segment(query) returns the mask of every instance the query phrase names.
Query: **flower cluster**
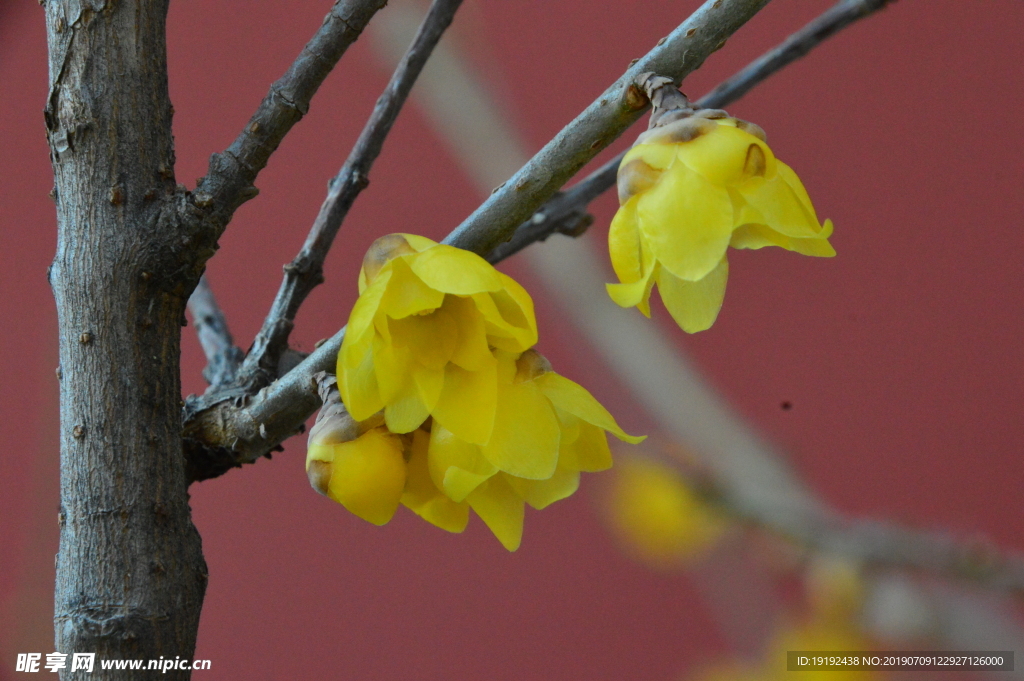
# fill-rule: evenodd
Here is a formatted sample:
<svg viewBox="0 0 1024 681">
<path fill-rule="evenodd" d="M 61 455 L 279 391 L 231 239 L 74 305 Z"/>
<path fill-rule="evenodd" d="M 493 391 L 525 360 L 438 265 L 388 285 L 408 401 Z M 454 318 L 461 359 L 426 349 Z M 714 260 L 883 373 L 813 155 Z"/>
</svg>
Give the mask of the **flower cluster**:
<svg viewBox="0 0 1024 681">
<path fill-rule="evenodd" d="M 326 418 L 311 432 L 306 467 L 314 486 L 371 523 L 385 524 L 401 503 L 435 525 L 456 533 L 465 528 L 470 508 L 479 515 L 507 549 L 515 550 L 520 543 L 525 503 L 538 509 L 574 493 L 581 472 L 603 470 L 612 465 L 605 430 L 630 443 L 641 440 L 625 434 L 608 412 L 581 386 L 551 371 L 550 364 L 532 348 L 538 338 L 532 300 L 517 283 L 474 254 L 407 233 L 380 238 L 368 251 L 360 277 L 360 297 L 352 311 L 337 365 L 337 382 L 344 408 L 336 407 L 333 422 Z"/>
<path fill-rule="evenodd" d="M 777 246 L 806 255 L 828 257 L 836 255 L 827 238 L 833 233 L 830 220 L 820 225 L 806 190 L 793 170 L 774 156 L 760 127 L 731 117 L 721 110 L 690 110 L 684 96 L 675 91 L 675 98 L 656 97 L 651 129 L 643 133 L 625 156 L 618 170 L 619 208 L 609 230 L 610 257 L 620 283 L 608 285 L 609 295 L 622 307 L 636 306 L 650 317 L 649 298 L 655 282 L 665 306 L 681 328 L 692 333 L 711 327 L 722 305 L 728 276 L 727 247 L 754 249 Z M 668 80 L 655 78 L 655 86 L 663 89 L 672 86 Z M 661 111 L 657 105 L 664 98 L 675 108 Z"/>
</svg>

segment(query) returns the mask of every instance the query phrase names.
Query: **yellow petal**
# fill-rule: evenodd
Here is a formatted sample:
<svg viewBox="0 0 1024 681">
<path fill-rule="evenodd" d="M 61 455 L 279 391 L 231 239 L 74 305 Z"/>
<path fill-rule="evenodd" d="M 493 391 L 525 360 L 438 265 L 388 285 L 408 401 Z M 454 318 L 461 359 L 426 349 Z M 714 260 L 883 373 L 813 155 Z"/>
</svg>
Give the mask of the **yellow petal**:
<svg viewBox="0 0 1024 681">
<path fill-rule="evenodd" d="M 460 502 L 483 482 L 498 472 L 497 468 L 482 455 L 479 446 L 461 440 L 436 422 L 431 430 L 429 446 L 428 467 L 433 483 L 455 502 Z"/>
<path fill-rule="evenodd" d="M 532 381 L 557 409 L 570 413 L 587 422 L 612 433 L 621 440 L 634 444 L 644 441 L 645 436 L 630 436 L 622 430 L 609 412 L 582 386 L 554 372 L 546 372 Z"/>
<path fill-rule="evenodd" d="M 535 381 L 525 381 L 518 384 L 499 382 L 494 427 L 490 439 L 483 447 L 483 453 L 491 463 L 509 474 L 528 479 L 546 479 L 553 474 L 557 463 L 560 431 L 559 425 L 550 401 L 538 388 Z"/>
<path fill-rule="evenodd" d="M 385 410 L 385 422 L 391 432 L 400 434 L 415 431 L 426 419 L 431 414 L 422 399 L 417 392 L 410 395 L 403 395 L 394 402 L 386 405 Z"/>
<path fill-rule="evenodd" d="M 400 319 L 390 319 L 388 323 L 392 344 L 397 347 L 408 348 L 415 361 L 423 366 L 434 369 L 442 369 L 454 354 L 458 340 L 458 326 L 454 318 L 442 308 L 431 312 L 410 316 Z"/>
<path fill-rule="evenodd" d="M 636 160 L 641 160 L 647 165 L 657 170 L 665 170 L 675 162 L 677 150 L 675 144 L 666 144 L 662 143 L 646 144 L 640 143 L 632 147 L 625 155 L 619 166 L 627 165 Z"/>
<path fill-rule="evenodd" d="M 737 249 L 750 249 L 754 250 L 772 246 L 785 247 L 791 240 L 763 224 L 749 223 L 736 228 L 731 238 L 730 246 Z"/>
<path fill-rule="evenodd" d="M 792 168 L 779 160 L 778 165 L 778 173 L 780 177 L 790 188 L 798 200 L 814 220 L 817 224 L 817 217 L 811 200 L 802 182 Z"/>
<path fill-rule="evenodd" d="M 507 550 L 515 551 L 521 543 L 524 512 L 524 502 L 509 485 L 503 476 L 496 475 L 477 488 L 467 499 L 471 508 L 476 512 Z"/>
<path fill-rule="evenodd" d="M 512 476 L 506 476 L 506 480 L 519 496 L 523 498 L 527 504 L 536 509 L 542 509 L 554 502 L 569 497 L 578 489 L 580 475 L 578 471 L 572 471 L 558 467 L 550 479 L 544 480 L 526 480 Z"/>
<path fill-rule="evenodd" d="M 404 237 L 409 246 L 418 252 L 423 252 L 439 245 L 438 243 L 428 238 L 413 234 L 401 233 L 400 235 Z"/>
<path fill-rule="evenodd" d="M 381 398 L 388 404 L 392 403 L 404 395 L 415 394 L 415 385 L 413 380 L 412 373 L 415 364 L 410 350 L 406 347 L 397 347 L 386 342 L 378 336 L 373 342 L 373 363 Z"/>
<path fill-rule="evenodd" d="M 639 199 L 633 199 L 619 210 L 611 220 L 611 226 L 608 230 L 608 254 L 611 258 L 611 265 L 619 281 L 626 285 L 648 279 L 656 263 L 649 247 L 641 235 L 637 220 L 636 209 Z"/>
<path fill-rule="evenodd" d="M 621 307 L 630 307 L 637 306 L 645 316 L 650 317 L 649 297 L 655 280 L 653 271 L 643 280 L 626 284 L 616 284 L 606 283 L 606 289 L 610 298 Z"/>
<path fill-rule="evenodd" d="M 620 208 L 613 219 L 609 233 L 609 252 L 615 272 L 622 284 L 606 284 L 609 295 L 615 303 L 623 307 L 637 306 L 645 316 L 650 317 L 649 299 L 655 271 L 658 265 L 649 246 L 639 230 L 636 215 L 637 200 L 633 199 Z"/>
<path fill-rule="evenodd" d="M 412 272 L 408 261 L 412 256 L 402 256 L 388 262 L 381 274 L 391 269 L 392 274 L 385 293 L 381 301 L 380 308 L 391 318 L 398 319 L 438 308 L 443 304 L 444 293 L 431 288 Z"/>
<path fill-rule="evenodd" d="M 411 270 L 430 288 L 449 294 L 467 295 L 498 290 L 502 287 L 497 270 L 485 260 L 474 253 L 442 244 L 421 253 L 411 259 Z"/>
<path fill-rule="evenodd" d="M 468 504 L 454 502 L 439 491 L 432 481 L 428 469 L 428 449 L 429 435 L 421 429 L 413 432 L 413 441 L 410 451 L 406 484 L 400 502 L 425 520 L 449 532 L 462 532 L 468 523 Z"/>
<path fill-rule="evenodd" d="M 717 186 L 735 185 L 744 181 L 751 176 L 752 172 L 771 178 L 775 176 L 776 168 L 776 161 L 772 152 L 766 144 L 749 133 L 729 125 L 720 125 L 711 132 L 688 142 L 676 145 L 679 160 Z M 754 167 L 748 162 L 754 151 L 762 162 Z"/>
<path fill-rule="evenodd" d="M 780 163 L 780 173 L 773 179 L 753 178 L 737 186 L 737 190 L 749 204 L 763 216 L 763 224 L 786 236 L 798 238 L 814 238 L 822 230 L 813 213 L 813 208 L 803 203 L 792 188 L 784 181 Z"/>
<path fill-rule="evenodd" d="M 444 383 L 441 393 L 432 411 L 434 421 L 464 441 L 477 444 L 484 444 L 490 439 L 494 423 L 497 403 L 497 361 L 490 356 L 490 362 L 477 371 L 468 371 L 452 364 L 446 365 Z"/>
<path fill-rule="evenodd" d="M 496 292 L 472 295 L 472 299 L 483 317 L 489 345 L 514 353 L 522 352 L 536 344 L 538 335 L 532 300 L 527 292 L 517 283 L 506 275 L 500 274 L 503 284 L 502 290 Z"/>
<path fill-rule="evenodd" d="M 563 443 L 560 447 L 558 467 L 573 471 L 596 472 L 606 470 L 612 466 L 612 458 L 605 431 L 596 426 L 578 419 L 579 423 L 578 437 L 569 442 Z M 577 418 L 569 415 L 569 418 Z"/>
<path fill-rule="evenodd" d="M 801 239 L 788 237 L 781 234 L 762 224 L 747 224 L 735 229 L 730 246 L 739 249 L 757 249 L 769 246 L 777 246 L 809 256 L 824 257 L 835 257 L 835 250 L 827 240 L 832 232 L 832 223 L 827 219 L 818 237 Z"/>
<path fill-rule="evenodd" d="M 658 283 L 659 291 L 666 308 L 680 327 L 689 334 L 709 329 L 716 319 L 723 303 L 728 275 L 728 260 L 724 255 L 718 266 L 703 278 L 697 281 L 686 281 L 675 277 L 663 269 L 659 272 Z"/>
<path fill-rule="evenodd" d="M 634 197 L 618 209 L 610 225 L 608 238 L 610 259 L 614 270 L 620 282 L 627 283 L 636 282 L 643 278 L 644 269 L 642 259 L 640 235 L 636 213 L 637 197 Z"/>
<path fill-rule="evenodd" d="M 391 276 L 392 271 L 388 270 L 376 278 L 371 286 L 367 287 L 360 295 L 351 311 L 339 355 L 339 363 L 343 361 L 350 366 L 355 366 L 362 362 L 364 353 L 369 349 L 374 333 L 374 320 Z"/>
<path fill-rule="evenodd" d="M 403 348 L 386 345 L 379 337 L 375 340 L 374 355 L 374 366 L 381 397 L 385 405 L 385 420 L 389 430 L 394 433 L 408 433 L 419 427 L 430 414 L 429 410 L 421 395 L 413 373 L 418 367 L 408 348 Z"/>
<path fill-rule="evenodd" d="M 436 369 L 419 366 L 413 370 L 413 378 L 420 398 L 428 412 L 432 411 L 435 407 L 443 389 L 445 373 L 444 369 Z"/>
<path fill-rule="evenodd" d="M 727 249 L 733 227 L 733 205 L 728 193 L 723 187 L 714 184 L 682 164 L 677 164 L 668 170 L 654 189 L 639 196 L 637 210 L 641 233 L 649 244 L 655 258 L 667 269 L 678 277 L 689 280 L 698 280 L 715 268 Z"/>
<path fill-rule="evenodd" d="M 531 306 L 528 317 L 508 292 L 503 290 L 488 294 L 478 294 L 472 297 L 483 316 L 489 345 L 514 353 L 522 352 L 536 344 L 537 336 L 536 323 Z"/>
<path fill-rule="evenodd" d="M 368 348 L 363 354 L 359 363 L 354 366 L 346 366 L 343 361 L 343 355 L 339 354 L 338 363 L 336 368 L 339 390 L 342 400 L 353 419 L 363 421 L 384 408 L 384 402 L 381 396 L 376 375 L 373 352 Z"/>
<path fill-rule="evenodd" d="M 401 439 L 378 428 L 369 431 L 354 441 L 332 445 L 334 452 L 333 468 L 328 489 L 329 496 L 337 501 L 354 514 L 376 525 L 383 525 L 389 521 L 397 508 L 406 481 L 406 465 L 403 457 Z"/>
<path fill-rule="evenodd" d="M 448 294 L 445 299 L 442 309 L 449 313 L 456 322 L 458 340 L 450 361 L 462 368 L 471 371 L 479 370 L 494 362 L 488 345 L 484 320 L 472 299 Z"/>
<path fill-rule="evenodd" d="M 527 291 L 516 281 L 503 273 L 499 272 L 503 290 L 507 295 L 507 299 L 503 296 L 492 294 L 496 304 L 503 317 L 520 329 L 524 330 L 527 334 L 523 339 L 531 347 L 537 342 L 537 328 L 533 300 Z"/>
</svg>

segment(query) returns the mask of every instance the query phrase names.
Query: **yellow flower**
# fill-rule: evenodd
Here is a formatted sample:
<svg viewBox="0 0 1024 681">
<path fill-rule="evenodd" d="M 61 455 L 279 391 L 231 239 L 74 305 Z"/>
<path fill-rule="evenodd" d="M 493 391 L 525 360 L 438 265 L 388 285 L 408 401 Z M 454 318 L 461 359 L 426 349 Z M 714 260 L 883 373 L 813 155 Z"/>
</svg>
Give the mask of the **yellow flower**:
<svg viewBox="0 0 1024 681">
<path fill-rule="evenodd" d="M 807 255 L 828 257 L 836 255 L 827 239 L 833 231 L 830 220 L 820 225 L 810 199 L 799 179 L 790 167 L 778 160 L 766 144 L 763 131 L 753 124 L 727 117 L 720 111 L 699 111 L 692 115 L 667 115 L 660 120 L 672 120 L 644 132 L 623 159 L 618 172 L 619 209 L 608 232 L 612 265 L 621 283 L 607 285 L 611 298 L 622 307 L 636 306 L 650 317 L 649 296 L 656 282 L 664 304 L 679 326 L 691 333 L 710 328 L 719 313 L 728 277 L 727 247 L 756 249 L 775 245 Z"/>
<path fill-rule="evenodd" d="M 491 348 L 519 354 L 536 344 L 537 332 L 532 300 L 522 287 L 473 253 L 408 234 L 395 234 L 378 239 L 367 253 L 360 276 L 360 296 L 351 314 L 336 366 L 341 397 L 355 421 L 363 421 L 384 408 L 386 426 L 393 433 L 412 433 L 430 416 L 463 439 L 480 444 L 488 442 L 495 419 L 497 363 Z"/>
<path fill-rule="evenodd" d="M 605 430 L 630 443 L 644 439 L 628 436 L 587 390 L 552 371 L 548 361 L 531 348 L 538 336 L 531 298 L 518 284 L 474 254 L 411 235 L 393 235 L 377 240 L 366 256 L 360 279 L 361 294 L 351 315 L 337 363 L 337 380 L 341 400 L 325 396 L 325 406 L 309 438 L 307 469 L 312 485 L 371 523 L 386 524 L 400 503 L 443 530 L 462 532 L 472 508 L 510 551 L 520 545 L 525 503 L 539 509 L 572 494 L 578 488 L 579 472 L 605 470 L 612 463 Z"/>
<path fill-rule="evenodd" d="M 656 567 L 673 567 L 692 559 L 711 546 L 725 531 L 726 521 L 701 501 L 673 468 L 651 459 L 634 457 L 619 460 L 609 497 L 608 514 L 612 529 L 629 551 L 641 560 Z"/>
</svg>

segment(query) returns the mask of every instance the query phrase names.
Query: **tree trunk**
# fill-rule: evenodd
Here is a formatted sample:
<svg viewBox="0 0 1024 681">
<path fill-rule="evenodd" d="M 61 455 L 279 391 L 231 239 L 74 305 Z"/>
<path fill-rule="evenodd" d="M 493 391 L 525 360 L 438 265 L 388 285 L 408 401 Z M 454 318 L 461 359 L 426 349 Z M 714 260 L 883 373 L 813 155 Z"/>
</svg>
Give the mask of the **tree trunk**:
<svg viewBox="0 0 1024 681">
<path fill-rule="evenodd" d="M 100 662 L 112 659 L 192 658 L 207 575 L 198 533 L 191 522 L 182 450 L 179 370 L 180 336 L 186 302 L 206 258 L 178 219 L 185 194 L 174 185 L 171 110 L 167 87 L 165 25 L 168 0 L 47 0 L 46 15 L 50 60 L 50 88 L 45 115 L 54 172 L 59 234 L 50 280 L 58 308 L 61 388 L 61 536 L 57 567 L 55 622 L 57 650 L 69 654 L 62 678 L 189 678 L 189 671 L 153 672 L 103 671 Z M 93 674 L 70 671 L 73 652 L 97 653 Z"/>
</svg>

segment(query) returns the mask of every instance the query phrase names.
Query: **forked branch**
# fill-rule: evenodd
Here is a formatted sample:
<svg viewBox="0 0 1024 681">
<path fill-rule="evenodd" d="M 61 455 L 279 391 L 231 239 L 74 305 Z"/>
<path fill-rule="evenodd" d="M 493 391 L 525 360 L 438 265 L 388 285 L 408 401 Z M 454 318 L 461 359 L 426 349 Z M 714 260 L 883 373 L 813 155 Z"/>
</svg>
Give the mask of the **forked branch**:
<svg viewBox="0 0 1024 681">
<path fill-rule="evenodd" d="M 208 174 L 200 180 L 192 198 L 195 206 L 204 212 L 206 221 L 213 226 L 216 238 L 228 223 L 235 210 L 258 193 L 253 183 L 287 133 L 307 112 L 313 95 L 350 45 L 355 42 L 374 14 L 385 6 L 387 0 L 337 0 L 324 19 L 323 24 L 282 77 L 272 84 L 268 93 L 244 129 L 225 151 L 211 156 Z"/>
<path fill-rule="evenodd" d="M 412 43 L 400 62 L 344 165 L 330 183 L 326 198 L 301 250 L 292 262 L 285 266 L 284 278 L 270 310 L 242 366 L 238 382 L 247 387 L 261 387 L 277 377 L 278 360 L 286 348 L 295 315 L 310 292 L 323 281 L 323 264 L 340 226 L 360 192 L 368 186 L 370 169 L 424 65 L 443 34 L 451 23 L 462 0 L 434 0 Z"/>
</svg>

